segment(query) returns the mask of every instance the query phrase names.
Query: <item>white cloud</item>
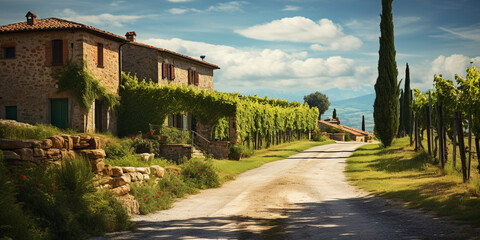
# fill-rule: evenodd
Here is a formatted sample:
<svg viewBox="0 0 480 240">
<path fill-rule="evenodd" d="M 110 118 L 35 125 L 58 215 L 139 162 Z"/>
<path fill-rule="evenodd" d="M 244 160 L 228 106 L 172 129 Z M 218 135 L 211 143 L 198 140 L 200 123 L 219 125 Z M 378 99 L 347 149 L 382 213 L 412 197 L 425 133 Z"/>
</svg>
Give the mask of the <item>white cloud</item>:
<svg viewBox="0 0 480 240">
<path fill-rule="evenodd" d="M 166 11 L 170 12 L 169 13 L 177 15 L 178 14 L 184 14 L 188 12 L 201 12 L 203 11 L 193 8 L 172 8 Z"/>
<path fill-rule="evenodd" d="M 228 12 L 232 12 L 241 11 L 243 6 L 244 5 L 248 3 L 244 1 L 232 1 L 230 2 L 222 3 L 218 3 L 218 4 L 214 6 L 210 6 L 210 7 L 205 10 L 207 11 Z"/>
<path fill-rule="evenodd" d="M 353 36 L 344 34 L 341 26 L 328 19 L 322 19 L 317 22 L 315 22 L 308 18 L 297 16 L 298 17 L 285 18 L 261 25 L 257 25 L 241 30 L 236 30 L 235 32 L 249 38 L 270 41 L 282 41 L 297 42 L 316 43 L 310 47 L 314 50 L 324 51 L 327 50 L 350 50 L 359 48 L 362 44 L 361 40 Z"/>
<path fill-rule="evenodd" d="M 458 38 L 466 40 L 476 41 L 476 42 L 480 41 L 480 31 L 479 26 L 475 26 L 477 27 L 466 27 L 449 29 L 449 28 L 440 27 L 438 28 L 446 33 L 444 35 L 440 35 L 440 37 L 454 39 L 458 39 Z"/>
<path fill-rule="evenodd" d="M 211 6 L 204 10 L 202 10 L 194 8 L 172 8 L 167 10 L 169 13 L 177 15 L 178 14 L 184 14 L 190 12 L 200 13 L 205 12 L 233 12 L 242 11 L 242 6 L 248 2 L 240 1 L 231 1 L 233 2 L 222 3 L 216 4 L 218 5 Z"/>
<path fill-rule="evenodd" d="M 126 3 L 126 1 L 115 1 L 109 4 L 111 5 L 109 6 L 116 7 L 122 4 Z"/>
<path fill-rule="evenodd" d="M 306 52 L 289 53 L 278 49 L 244 49 L 223 45 L 216 45 L 200 42 L 195 42 L 174 38 L 172 39 L 148 39 L 141 42 L 168 49 L 192 56 L 206 55 L 206 60 L 219 65 L 221 69 L 215 71 L 215 88 L 222 91 L 242 91 L 254 89 L 285 90 L 286 87 L 290 90 L 328 89 L 334 87 L 341 88 L 353 88 L 374 83 L 375 70 L 365 66 L 359 66 L 354 60 L 338 56 L 323 58 L 308 58 Z"/>
<path fill-rule="evenodd" d="M 281 10 L 284 11 L 297 11 L 301 9 L 299 6 L 287 5 Z"/>
<path fill-rule="evenodd" d="M 470 66 L 470 62 L 475 61 L 478 65 L 480 57 L 472 58 L 459 54 L 454 54 L 446 58 L 443 54 L 438 57 L 432 62 L 430 79 L 433 79 L 433 75 L 435 74 L 439 75 L 442 74 L 444 78 L 454 80 L 455 73 L 462 77 L 466 76 L 466 67 Z"/>
<path fill-rule="evenodd" d="M 131 23 L 136 20 L 146 17 L 147 16 L 124 15 L 114 15 L 107 13 L 102 14 L 98 15 L 80 15 L 76 13 L 76 12 L 72 10 L 67 8 L 57 14 L 58 15 L 63 18 L 82 23 L 86 24 L 90 24 L 100 26 L 106 26 L 110 25 L 116 27 L 122 27 L 124 24 Z"/>
</svg>

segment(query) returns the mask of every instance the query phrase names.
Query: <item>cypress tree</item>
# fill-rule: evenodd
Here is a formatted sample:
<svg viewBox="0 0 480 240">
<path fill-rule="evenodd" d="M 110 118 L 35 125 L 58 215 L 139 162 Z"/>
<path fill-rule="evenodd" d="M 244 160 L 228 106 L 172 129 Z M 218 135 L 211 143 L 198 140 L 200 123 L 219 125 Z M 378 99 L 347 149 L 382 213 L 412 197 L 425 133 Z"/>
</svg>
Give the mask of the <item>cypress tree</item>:
<svg viewBox="0 0 480 240">
<path fill-rule="evenodd" d="M 332 118 L 334 119 L 337 119 L 336 113 L 336 109 L 334 107 L 333 114 Z"/>
<path fill-rule="evenodd" d="M 365 131 L 365 122 L 364 115 L 362 115 L 362 121 L 361 130 L 364 131 Z"/>
<path fill-rule="evenodd" d="M 405 112 L 404 111 L 404 94 L 403 90 L 400 90 L 399 108 L 400 109 L 399 120 L 399 126 L 398 133 L 397 137 L 403 137 L 405 132 L 404 117 Z"/>
<path fill-rule="evenodd" d="M 411 105 L 413 97 L 411 93 L 410 85 L 410 81 L 409 66 L 407 62 L 406 66 L 406 70 L 404 90 L 403 105 L 403 110 L 404 114 L 403 115 L 403 119 L 400 120 L 404 123 L 402 123 L 407 134 L 410 134 L 411 130 Z"/>
<path fill-rule="evenodd" d="M 399 106 L 399 87 L 397 81 L 398 70 L 397 69 L 395 58 L 396 53 L 394 43 L 394 31 L 392 9 L 392 4 L 393 0 L 382 0 L 382 10 L 380 28 L 381 32 L 380 41 L 378 71 L 378 77 L 375 86 L 376 97 L 374 104 L 374 112 L 375 134 L 380 140 L 385 147 L 389 147 L 397 133 L 399 124 L 399 118 L 398 114 Z"/>
</svg>

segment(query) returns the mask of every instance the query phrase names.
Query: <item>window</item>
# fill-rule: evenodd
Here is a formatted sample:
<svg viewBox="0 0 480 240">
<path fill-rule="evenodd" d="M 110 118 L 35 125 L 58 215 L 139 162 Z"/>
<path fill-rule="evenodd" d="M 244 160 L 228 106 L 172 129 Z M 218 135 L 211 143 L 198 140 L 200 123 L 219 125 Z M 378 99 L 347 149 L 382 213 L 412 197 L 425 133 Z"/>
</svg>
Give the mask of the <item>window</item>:
<svg viewBox="0 0 480 240">
<path fill-rule="evenodd" d="M 15 58 L 15 47 L 3 47 L 2 50 L 3 54 L 3 58 L 6 59 L 11 59 Z"/>
<path fill-rule="evenodd" d="M 193 84 L 197 86 L 199 85 L 199 74 L 198 72 L 193 70 L 189 70 L 188 75 L 188 85 Z"/>
<path fill-rule="evenodd" d="M 5 109 L 5 119 L 10 120 L 17 120 L 17 106 L 6 106 Z"/>
<path fill-rule="evenodd" d="M 175 78 L 175 69 L 173 64 L 162 63 L 162 79 L 174 80 Z"/>
<path fill-rule="evenodd" d="M 104 61 L 103 56 L 104 58 L 103 51 L 103 44 L 101 43 L 97 43 L 97 66 L 99 67 L 103 67 L 104 63 Z"/>
<path fill-rule="evenodd" d="M 52 40 L 52 66 L 59 66 L 63 65 L 63 40 Z"/>
</svg>

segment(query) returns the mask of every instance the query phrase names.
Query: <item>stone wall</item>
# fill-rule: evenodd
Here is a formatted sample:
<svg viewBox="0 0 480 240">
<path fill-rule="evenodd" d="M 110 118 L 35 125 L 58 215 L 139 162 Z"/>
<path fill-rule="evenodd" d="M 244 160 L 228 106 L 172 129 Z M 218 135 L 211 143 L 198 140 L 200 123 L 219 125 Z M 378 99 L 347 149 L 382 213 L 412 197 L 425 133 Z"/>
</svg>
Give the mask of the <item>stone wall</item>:
<svg viewBox="0 0 480 240">
<path fill-rule="evenodd" d="M 137 45 L 131 44 L 127 44 L 122 46 L 122 70 L 127 73 L 131 73 L 131 75 L 136 75 L 140 81 L 144 79 L 151 80 L 154 82 L 158 82 L 159 71 L 157 61 L 157 51 L 146 47 L 142 47 Z"/>
<path fill-rule="evenodd" d="M 188 159 L 190 159 L 192 155 L 193 148 L 191 145 L 177 144 L 168 144 L 164 145 L 160 145 L 160 147 L 161 157 L 172 160 L 176 160 L 181 159 L 185 157 Z"/>
<path fill-rule="evenodd" d="M 207 152 L 211 154 L 216 158 L 221 159 L 226 159 L 228 158 L 229 150 L 229 142 L 227 141 L 214 141 L 210 143 L 208 147 Z"/>
<path fill-rule="evenodd" d="M 72 158 L 76 156 L 82 156 L 89 160 L 92 166 L 92 169 L 96 172 L 102 171 L 104 166 L 103 161 L 105 154 L 104 150 L 100 148 L 101 143 L 99 138 L 86 135 L 61 135 L 63 136 L 57 135 L 44 140 L 22 140 L 0 139 L 0 149 L 3 151 L 4 159 L 8 164 L 17 165 L 31 164 L 35 165 L 46 164 L 61 164 L 61 161 L 66 158 Z"/>
<path fill-rule="evenodd" d="M 213 82 L 213 69 L 195 61 L 180 57 L 170 53 L 162 52 L 157 49 L 134 43 L 132 43 L 122 46 L 122 67 L 125 72 L 129 72 L 133 75 L 137 75 L 141 79 L 145 78 L 161 85 L 171 84 L 188 86 L 188 70 L 193 70 L 199 72 L 199 85 L 197 86 L 190 84 L 195 88 L 209 91 L 214 89 Z M 162 79 L 162 63 L 173 64 L 174 66 L 175 80 Z"/>
<path fill-rule="evenodd" d="M 118 49 L 119 43 L 93 34 L 80 31 L 47 31 L 41 32 L 8 33 L 0 35 L 0 47 L 15 47 L 15 59 L 0 59 L 0 85 L 2 89 L 0 93 L 0 118 L 5 118 L 5 106 L 17 106 L 17 121 L 32 123 L 50 123 L 50 99 L 68 99 L 68 115 L 70 126 L 81 131 L 90 131 L 95 129 L 94 111 L 92 107 L 86 118 L 83 111 L 75 104 L 71 95 L 67 92 L 57 93 L 55 86 L 56 80 L 51 77 L 52 70 L 62 66 L 51 66 L 51 40 L 60 39 L 64 41 L 64 51 L 63 58 L 65 64 L 68 60 L 80 65 L 84 59 L 87 63 L 89 71 L 96 77 L 101 79 L 101 83 L 111 93 L 118 93 L 119 82 Z M 97 66 L 97 43 L 104 43 L 104 67 Z M 112 117 L 107 130 L 112 131 L 116 129 L 114 117 Z"/>
<path fill-rule="evenodd" d="M 330 138 L 337 141 L 345 141 L 345 133 L 328 133 L 330 134 Z"/>
<path fill-rule="evenodd" d="M 83 156 L 92 165 L 92 170 L 96 175 L 96 180 L 94 184 L 97 188 L 112 192 L 122 203 L 130 214 L 139 214 L 139 205 L 137 200 L 129 193 L 131 189 L 131 184 L 149 179 L 151 175 L 157 178 L 162 178 L 165 172 L 164 168 L 156 165 L 145 168 L 139 167 L 121 167 L 106 165 L 104 163 L 105 151 L 100 148 L 102 144 L 100 138 L 86 135 L 61 135 L 42 140 L 22 140 L 0 139 L 0 148 L 3 152 L 5 162 L 10 165 L 20 165 L 31 164 L 35 165 L 46 164 L 60 164 L 66 158 L 72 158 L 78 156 Z"/>
</svg>

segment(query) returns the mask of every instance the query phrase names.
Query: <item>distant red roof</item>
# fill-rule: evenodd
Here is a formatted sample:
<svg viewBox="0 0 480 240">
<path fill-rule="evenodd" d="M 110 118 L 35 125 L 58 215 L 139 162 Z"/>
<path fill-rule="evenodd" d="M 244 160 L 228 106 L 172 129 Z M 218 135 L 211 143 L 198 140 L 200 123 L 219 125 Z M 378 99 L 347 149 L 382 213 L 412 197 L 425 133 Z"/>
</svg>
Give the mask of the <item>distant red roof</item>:
<svg viewBox="0 0 480 240">
<path fill-rule="evenodd" d="M 333 127 L 357 136 L 362 136 L 373 137 L 373 134 L 366 132 L 350 127 L 342 125 L 333 124 L 327 121 L 322 120 L 318 120 L 318 122 L 327 126 Z"/>
</svg>

